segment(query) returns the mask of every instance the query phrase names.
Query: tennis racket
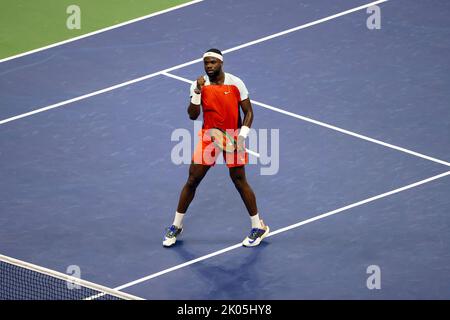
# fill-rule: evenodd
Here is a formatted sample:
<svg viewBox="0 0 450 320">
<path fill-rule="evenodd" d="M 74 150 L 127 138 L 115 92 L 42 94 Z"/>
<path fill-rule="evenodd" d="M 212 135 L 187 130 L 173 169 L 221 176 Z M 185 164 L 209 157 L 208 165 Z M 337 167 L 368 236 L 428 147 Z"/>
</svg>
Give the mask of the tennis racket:
<svg viewBox="0 0 450 320">
<path fill-rule="evenodd" d="M 216 147 L 227 153 L 233 153 L 236 151 L 237 147 L 237 141 L 229 134 L 224 130 L 219 128 L 212 128 L 208 130 L 208 134 L 211 138 L 211 140 Z M 245 151 L 254 156 L 259 157 L 260 157 L 260 154 L 249 149 L 245 148 Z"/>
</svg>

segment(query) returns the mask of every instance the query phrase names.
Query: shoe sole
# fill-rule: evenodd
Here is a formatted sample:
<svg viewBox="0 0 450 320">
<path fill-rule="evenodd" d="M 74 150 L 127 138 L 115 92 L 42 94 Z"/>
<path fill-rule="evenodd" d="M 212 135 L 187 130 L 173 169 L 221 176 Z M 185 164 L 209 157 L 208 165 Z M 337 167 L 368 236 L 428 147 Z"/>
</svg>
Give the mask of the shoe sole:
<svg viewBox="0 0 450 320">
<path fill-rule="evenodd" d="M 175 241 L 171 242 L 165 242 L 168 240 L 163 241 L 163 246 L 165 247 L 169 247 L 173 246 L 176 242 L 176 238 Z"/>
<path fill-rule="evenodd" d="M 163 242 L 163 246 L 165 247 L 169 247 L 173 246 L 176 242 L 177 241 L 177 237 L 181 235 L 184 229 L 181 229 L 180 233 L 175 237 L 174 236 L 174 241 L 172 242 L 170 242 L 166 244 L 165 242 L 168 240 L 170 239 L 168 239 L 164 240 Z"/>
</svg>

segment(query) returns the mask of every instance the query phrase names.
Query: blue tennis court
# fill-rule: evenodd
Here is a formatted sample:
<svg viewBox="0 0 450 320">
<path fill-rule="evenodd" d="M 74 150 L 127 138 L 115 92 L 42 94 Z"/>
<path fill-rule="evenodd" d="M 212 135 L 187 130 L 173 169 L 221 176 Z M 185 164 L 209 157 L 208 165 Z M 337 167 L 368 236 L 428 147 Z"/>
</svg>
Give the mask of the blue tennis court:
<svg viewBox="0 0 450 320">
<path fill-rule="evenodd" d="M 381 13 L 381 29 L 367 28 L 369 0 L 327 1 L 207 0 L 66 44 L 0 63 L 0 254 L 63 273 L 71 266 L 79 266 L 82 279 L 146 299 L 450 299 L 450 61 L 450 3 L 443 1 L 376 1 Z M 258 208 L 272 232 L 258 248 L 245 248 L 239 245 L 250 229 L 248 214 L 223 165 L 213 167 L 202 182 L 185 218 L 183 235 L 172 249 L 162 247 L 163 230 L 171 223 L 181 188 L 186 181 L 189 164 L 174 165 L 170 155 L 177 142 L 170 140 L 174 130 L 184 128 L 194 135 L 194 124 L 188 117 L 189 83 L 204 73 L 201 53 L 215 46 L 224 52 L 224 70 L 244 79 L 253 103 L 255 129 L 279 130 L 279 141 L 268 139 L 280 149 L 270 162 L 247 165 L 247 176 L 257 197 Z M 368 289 L 369 266 L 379 267 L 381 288 Z M 272 166 L 273 174 L 260 174 Z"/>
</svg>

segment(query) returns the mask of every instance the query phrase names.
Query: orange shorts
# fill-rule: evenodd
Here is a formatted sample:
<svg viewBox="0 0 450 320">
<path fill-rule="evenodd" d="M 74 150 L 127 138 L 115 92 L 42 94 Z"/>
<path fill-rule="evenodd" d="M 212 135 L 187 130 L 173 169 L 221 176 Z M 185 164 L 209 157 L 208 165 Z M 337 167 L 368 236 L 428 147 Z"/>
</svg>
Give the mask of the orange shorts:
<svg viewBox="0 0 450 320">
<path fill-rule="evenodd" d="M 223 151 L 217 147 L 213 144 L 210 137 L 206 134 L 207 130 L 205 129 L 201 129 L 198 134 L 200 136 L 200 140 L 197 144 L 192 159 L 192 163 L 205 165 L 214 166 L 218 157 L 221 152 L 225 162 L 228 168 L 241 166 L 248 163 L 248 153 L 244 151 L 238 152 L 228 153 Z"/>
</svg>

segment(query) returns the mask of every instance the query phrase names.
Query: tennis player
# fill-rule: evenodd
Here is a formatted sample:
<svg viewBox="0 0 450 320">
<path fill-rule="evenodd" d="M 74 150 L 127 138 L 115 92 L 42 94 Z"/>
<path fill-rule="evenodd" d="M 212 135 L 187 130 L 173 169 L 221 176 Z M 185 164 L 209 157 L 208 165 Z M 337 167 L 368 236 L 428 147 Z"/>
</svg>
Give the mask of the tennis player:
<svg viewBox="0 0 450 320">
<path fill-rule="evenodd" d="M 177 238 L 183 230 L 183 218 L 195 194 L 196 189 L 210 168 L 214 165 L 217 158 L 221 153 L 229 170 L 230 176 L 244 203 L 250 216 L 252 228 L 250 234 L 243 240 L 242 244 L 248 247 L 257 246 L 270 232 L 269 226 L 265 225 L 258 212 L 255 194 L 246 179 L 245 166 L 248 162 L 248 155 L 245 149 L 245 139 L 249 133 L 253 118 L 253 112 L 247 89 L 242 80 L 235 76 L 223 71 L 223 55 L 219 49 L 211 49 L 203 54 L 204 67 L 206 75 L 200 76 L 192 85 L 190 89 L 191 100 L 188 109 L 189 118 L 195 121 L 203 110 L 203 129 L 199 132 L 200 140 L 195 149 L 189 171 L 189 177 L 181 192 L 176 213 L 172 225 L 166 230 L 163 245 L 169 247 L 175 244 Z M 211 137 L 207 133 L 210 128 L 216 128 L 230 132 L 234 132 L 233 138 L 236 143 L 236 150 L 231 154 L 223 152 L 213 145 Z M 244 117 L 242 123 L 239 108 L 243 110 Z"/>
</svg>

